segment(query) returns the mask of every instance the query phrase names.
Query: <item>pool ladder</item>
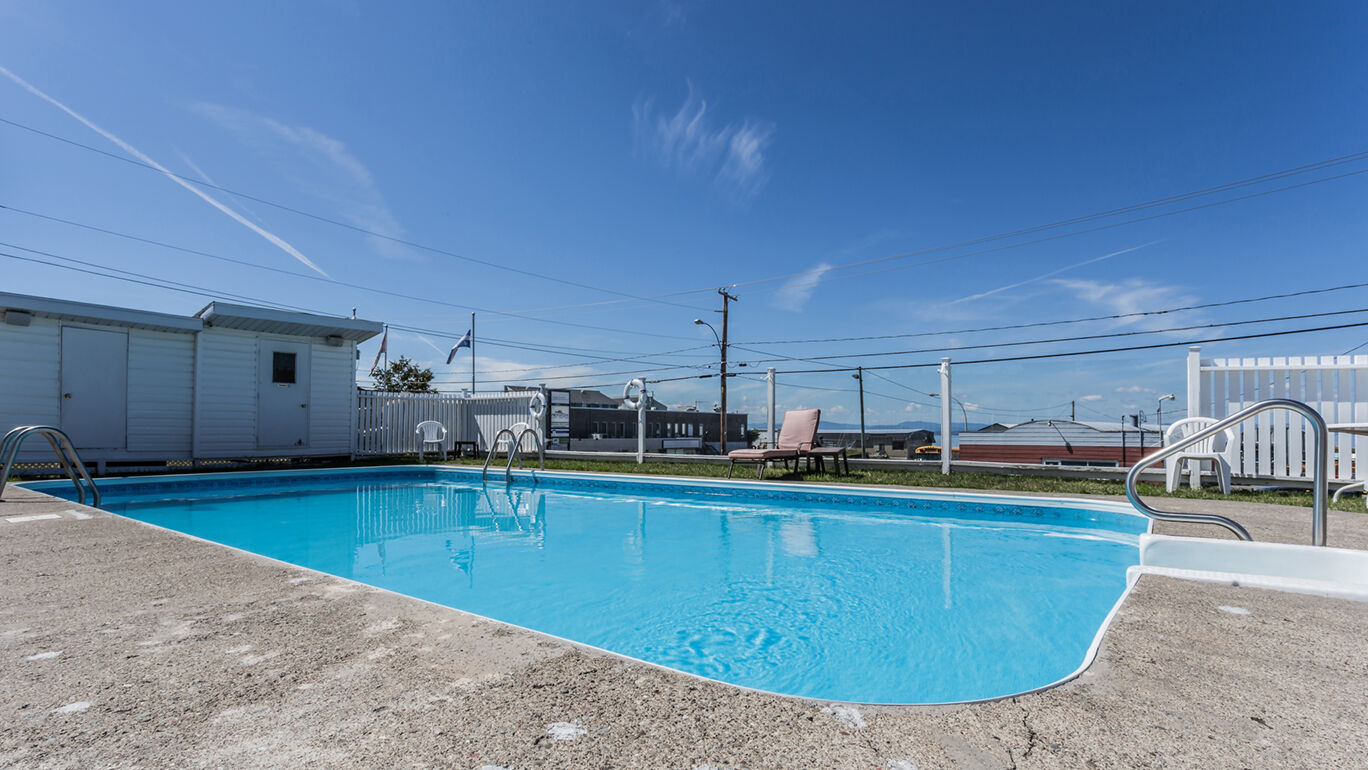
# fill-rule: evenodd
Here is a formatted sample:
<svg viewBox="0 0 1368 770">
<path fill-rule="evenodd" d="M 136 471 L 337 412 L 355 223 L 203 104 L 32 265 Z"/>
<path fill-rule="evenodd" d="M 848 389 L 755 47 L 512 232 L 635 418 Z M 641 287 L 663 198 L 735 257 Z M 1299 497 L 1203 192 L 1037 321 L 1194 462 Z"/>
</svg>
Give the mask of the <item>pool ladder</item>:
<svg viewBox="0 0 1368 770">
<path fill-rule="evenodd" d="M 539 433 L 533 428 L 524 423 L 518 423 L 510 427 L 500 430 L 490 444 L 490 449 L 482 469 L 482 479 L 487 480 L 487 470 L 499 447 L 499 440 L 507 433 L 511 440 L 508 451 L 508 462 L 506 468 L 506 483 L 511 483 L 511 472 L 515 457 L 521 470 L 522 466 L 522 441 L 523 437 L 530 434 L 534 439 L 538 452 L 540 470 L 545 470 L 544 459 L 544 447 Z"/>
<path fill-rule="evenodd" d="M 1254 404 L 1139 460 L 1128 472 L 1125 482 L 1125 493 L 1132 505 L 1142 513 L 1154 519 L 1211 524 L 1224 527 L 1243 540 L 1254 540 L 1247 530 L 1237 522 L 1219 515 L 1160 511 L 1143 502 L 1135 488 L 1142 471 L 1181 452 L 1185 448 L 1211 438 L 1257 414 L 1276 409 L 1285 409 L 1299 414 L 1312 424 L 1314 435 L 1314 460 L 1311 466 L 1313 473 L 1313 501 L 1312 546 L 1326 546 L 1328 510 L 1328 430 L 1325 420 L 1316 410 L 1304 403 L 1288 399 L 1268 399 Z"/>
<path fill-rule="evenodd" d="M 41 435 L 46 439 L 56 455 L 61 466 L 77 489 L 79 503 L 84 505 L 86 500 L 86 484 L 90 489 L 93 506 L 98 507 L 101 501 L 101 494 L 96 484 L 78 455 L 66 433 L 56 427 L 34 425 L 16 427 L 9 431 L 0 442 L 0 498 L 3 492 L 23 441 L 31 435 Z"/>
</svg>

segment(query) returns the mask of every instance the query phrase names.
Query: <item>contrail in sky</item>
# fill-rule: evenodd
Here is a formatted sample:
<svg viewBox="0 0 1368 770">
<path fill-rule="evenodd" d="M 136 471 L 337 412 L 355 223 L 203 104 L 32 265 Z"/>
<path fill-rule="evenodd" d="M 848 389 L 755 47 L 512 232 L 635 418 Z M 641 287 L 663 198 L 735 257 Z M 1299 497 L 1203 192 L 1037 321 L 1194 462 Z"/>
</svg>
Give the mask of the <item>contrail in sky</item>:
<svg viewBox="0 0 1368 770">
<path fill-rule="evenodd" d="M 954 304 L 976 300 L 1015 288 L 1042 280 L 1076 268 L 1108 259 L 1144 248 L 1159 242 L 1155 241 L 1141 245 L 1117 251 L 1059 268 L 1025 280 L 954 300 L 945 304 Z"/>
<path fill-rule="evenodd" d="M 308 267 L 327 277 L 327 273 L 311 261 L 297 249 L 281 238 L 259 226 L 195 186 L 183 180 L 148 156 L 27 82 L 1 65 L 0 72 L 21 87 L 61 110 L 143 162 L 155 168 L 179 185 L 262 237 Z"/>
</svg>

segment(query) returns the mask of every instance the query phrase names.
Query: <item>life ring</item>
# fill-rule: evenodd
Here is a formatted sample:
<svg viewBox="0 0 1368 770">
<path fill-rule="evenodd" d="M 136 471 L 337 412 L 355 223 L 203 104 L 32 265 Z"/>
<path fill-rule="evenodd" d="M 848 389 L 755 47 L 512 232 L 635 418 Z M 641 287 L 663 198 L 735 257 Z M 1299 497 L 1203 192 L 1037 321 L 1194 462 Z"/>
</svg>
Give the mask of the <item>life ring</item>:
<svg viewBox="0 0 1368 770">
<path fill-rule="evenodd" d="M 623 398 L 626 406 L 631 409 L 638 409 L 642 406 L 646 396 L 646 388 L 644 380 L 640 378 L 635 378 L 624 385 Z M 637 391 L 636 397 L 632 397 L 632 391 L 634 387 Z"/>
<path fill-rule="evenodd" d="M 540 391 L 534 391 L 531 397 L 528 408 L 529 414 L 535 419 L 540 420 L 544 412 L 546 404 L 546 400 L 544 394 Z"/>
</svg>

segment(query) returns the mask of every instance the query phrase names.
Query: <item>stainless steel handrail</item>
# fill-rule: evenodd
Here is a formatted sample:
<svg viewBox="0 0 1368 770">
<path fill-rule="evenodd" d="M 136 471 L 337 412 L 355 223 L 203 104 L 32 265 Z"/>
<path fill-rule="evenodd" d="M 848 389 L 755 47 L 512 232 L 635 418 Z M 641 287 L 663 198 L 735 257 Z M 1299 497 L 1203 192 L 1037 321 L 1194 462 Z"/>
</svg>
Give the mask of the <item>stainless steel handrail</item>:
<svg viewBox="0 0 1368 770">
<path fill-rule="evenodd" d="M 1142 502 L 1136 490 L 1136 485 L 1143 470 L 1177 454 L 1187 447 L 1212 437 L 1257 414 L 1274 409 L 1285 409 L 1298 413 L 1310 422 L 1314 428 L 1313 501 L 1312 544 L 1319 547 L 1326 544 L 1328 512 L 1328 431 L 1325 421 L 1317 411 L 1302 402 L 1288 399 L 1270 399 L 1255 404 L 1225 418 L 1173 444 L 1145 457 L 1133 466 L 1127 475 L 1125 483 L 1126 496 L 1136 509 L 1154 519 L 1214 524 L 1224 527 L 1245 541 L 1253 539 L 1244 527 L 1230 519 L 1219 515 L 1160 511 Z"/>
<path fill-rule="evenodd" d="M 529 433 L 533 435 L 537 445 L 541 469 L 545 470 L 541 437 L 535 429 L 529 426 L 524 426 L 521 432 L 515 434 L 512 428 L 504 428 L 498 432 L 490 443 L 490 449 L 482 469 L 482 480 L 487 478 L 487 468 L 497 452 L 499 439 L 505 434 L 509 434 L 511 441 L 508 452 L 509 456 L 508 465 L 506 469 L 506 481 L 511 481 L 511 468 L 516 455 L 521 470 L 521 454 L 522 438 Z"/>
<path fill-rule="evenodd" d="M 510 439 L 514 437 L 513 431 L 509 428 L 505 428 L 500 430 L 490 442 L 490 448 L 482 468 L 482 479 L 487 478 L 487 470 L 490 463 L 497 453 L 499 439 L 506 433 L 510 436 Z M 510 452 L 514 451 L 510 445 Z"/>
<path fill-rule="evenodd" d="M 27 437 L 34 434 L 41 435 L 46 439 L 56 455 L 59 463 L 76 487 L 79 504 L 85 504 L 86 492 L 82 482 L 90 486 L 93 506 L 98 507 L 101 502 L 101 492 L 80 458 L 66 433 L 56 427 L 39 425 L 17 427 L 8 432 L 0 443 L 0 494 L 2 496 L 20 447 Z"/>
<path fill-rule="evenodd" d="M 506 481 L 511 481 L 511 473 L 513 461 L 516 454 L 519 469 L 522 469 L 522 454 L 521 449 L 523 437 L 531 433 L 537 445 L 540 462 L 540 469 L 544 471 L 544 453 L 540 434 L 531 426 L 525 428 L 518 434 L 514 444 L 510 447 L 508 463 L 506 469 Z"/>
</svg>

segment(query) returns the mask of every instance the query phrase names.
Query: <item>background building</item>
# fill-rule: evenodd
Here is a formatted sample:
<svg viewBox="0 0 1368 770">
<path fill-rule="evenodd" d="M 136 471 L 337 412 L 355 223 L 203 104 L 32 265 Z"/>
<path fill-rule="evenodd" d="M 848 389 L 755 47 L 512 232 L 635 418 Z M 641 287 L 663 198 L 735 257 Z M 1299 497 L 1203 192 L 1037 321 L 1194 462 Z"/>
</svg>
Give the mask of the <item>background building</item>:
<svg viewBox="0 0 1368 770">
<path fill-rule="evenodd" d="M 1119 422 L 1085 422 L 1056 420 L 1035 420 L 1010 426 L 996 424 L 980 430 L 960 433 L 958 459 L 965 461 L 1001 462 L 1006 463 L 1114 467 L 1129 466 L 1162 444 L 1159 429 L 1146 426 L 1141 429 Z"/>
</svg>

